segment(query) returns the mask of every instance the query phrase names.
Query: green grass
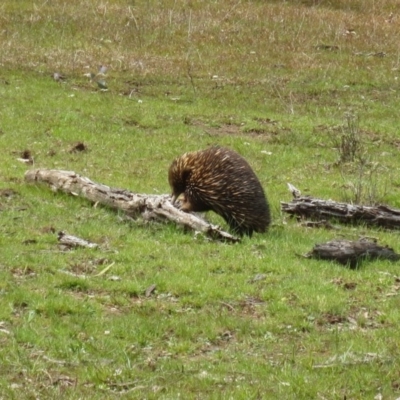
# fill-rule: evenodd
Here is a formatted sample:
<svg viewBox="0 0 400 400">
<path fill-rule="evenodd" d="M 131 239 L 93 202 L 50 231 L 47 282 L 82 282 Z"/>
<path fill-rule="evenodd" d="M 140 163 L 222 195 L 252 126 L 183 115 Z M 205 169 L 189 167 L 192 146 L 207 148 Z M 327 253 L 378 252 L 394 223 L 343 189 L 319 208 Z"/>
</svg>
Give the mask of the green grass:
<svg viewBox="0 0 400 400">
<path fill-rule="evenodd" d="M 0 63 L 0 398 L 50 398 L 87 399 L 123 398 L 174 399 L 178 398 L 241 399 L 350 399 L 399 398 L 399 290 L 398 265 L 385 261 L 367 262 L 354 271 L 333 263 L 302 258 L 316 244 L 338 237 L 372 236 L 398 251 L 398 233 L 353 226 L 334 231 L 305 228 L 280 212 L 280 202 L 291 199 L 285 183 L 291 182 L 305 194 L 342 201 L 355 199 L 357 185 L 363 188 L 363 199 L 399 207 L 398 60 L 398 5 L 393 1 L 330 1 L 254 2 L 110 1 L 95 5 L 90 1 L 17 2 L 6 0 L 1 4 Z M 271 205 L 273 223 L 269 232 L 233 245 L 215 243 L 174 226 L 125 220 L 121 214 L 79 198 L 51 191 L 47 186 L 25 184 L 24 173 L 29 168 L 69 169 L 95 181 L 141 193 L 169 194 L 167 171 L 173 158 L 186 151 L 204 148 L 214 143 L 231 147 L 246 158 L 259 176 Z M 365 153 L 370 162 L 361 176 L 359 160 L 340 165 L 334 137 L 346 132 L 346 112 L 356 115 Z M 56 241 L 59 230 L 100 244 L 100 249 L 62 250 Z M 84 75 L 102 64 L 108 65 L 106 93 Z M 35 165 L 29 166 L 17 160 L 25 149 L 31 151 Z M 55 70 L 67 75 L 66 83 L 59 84 L 51 78 Z M 85 143 L 87 152 L 70 152 L 77 142 Z M 225 227 L 223 220 L 211 212 L 206 218 Z M 157 290 L 148 298 L 144 292 L 154 283 Z M 321 49 L 320 45 L 339 46 L 331 51 Z"/>
</svg>

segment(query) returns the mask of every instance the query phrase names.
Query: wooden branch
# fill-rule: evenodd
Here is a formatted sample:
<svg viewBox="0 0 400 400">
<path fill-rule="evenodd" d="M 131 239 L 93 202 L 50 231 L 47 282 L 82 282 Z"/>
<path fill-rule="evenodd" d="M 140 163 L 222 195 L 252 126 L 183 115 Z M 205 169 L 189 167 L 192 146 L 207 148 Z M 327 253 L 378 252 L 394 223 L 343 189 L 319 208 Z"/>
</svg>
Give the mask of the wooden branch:
<svg viewBox="0 0 400 400">
<path fill-rule="evenodd" d="M 298 190 L 294 191 L 294 185 L 289 186 L 294 198 L 291 202 L 281 202 L 281 210 L 291 215 L 295 215 L 301 218 L 308 218 L 314 220 L 325 220 L 332 219 L 343 223 L 358 224 L 362 224 L 396 230 L 400 229 L 400 210 L 383 205 L 373 206 L 367 206 L 336 202 L 331 200 L 325 200 L 306 196 L 302 196 Z"/>
<path fill-rule="evenodd" d="M 146 220 L 151 220 L 162 221 L 169 220 L 192 231 L 200 232 L 213 239 L 229 242 L 238 242 L 240 239 L 224 231 L 220 227 L 208 223 L 196 215 L 184 212 L 175 207 L 170 201 L 170 195 L 154 195 L 138 194 L 122 189 L 117 189 L 101 184 L 96 183 L 85 177 L 79 175 L 72 171 L 38 169 L 36 170 L 28 170 L 25 174 L 25 178 L 26 182 L 33 183 L 41 182 L 50 185 L 51 189 L 55 191 L 60 191 L 74 195 L 83 197 L 95 203 L 105 205 L 111 208 L 121 210 L 131 217 L 135 218 L 139 216 Z"/>
<path fill-rule="evenodd" d="M 400 259 L 400 255 L 394 252 L 391 248 L 378 245 L 375 241 L 364 238 L 357 241 L 353 241 L 342 239 L 333 240 L 322 244 L 316 244 L 312 250 L 305 256 L 308 258 L 312 258 L 336 261 L 351 268 L 356 268 L 360 262 L 366 259 L 386 259 L 392 261 L 397 261 Z"/>
</svg>

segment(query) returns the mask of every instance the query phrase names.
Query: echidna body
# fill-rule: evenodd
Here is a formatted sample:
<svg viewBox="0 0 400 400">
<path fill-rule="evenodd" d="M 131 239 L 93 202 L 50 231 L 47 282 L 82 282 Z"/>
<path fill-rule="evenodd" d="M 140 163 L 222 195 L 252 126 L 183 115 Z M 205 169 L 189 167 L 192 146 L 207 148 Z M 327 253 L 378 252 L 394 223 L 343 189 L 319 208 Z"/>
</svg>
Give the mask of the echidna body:
<svg viewBox="0 0 400 400">
<path fill-rule="evenodd" d="M 270 209 L 264 191 L 257 177 L 245 159 L 235 152 L 223 147 L 214 146 L 204 150 L 186 153 L 174 160 L 169 169 L 169 182 L 172 189 L 173 203 L 179 196 L 182 200 L 181 209 L 185 211 L 205 211 L 212 210 L 224 218 L 234 233 L 241 235 L 246 234 L 251 236 L 253 232 L 265 232 L 270 224 Z"/>
</svg>

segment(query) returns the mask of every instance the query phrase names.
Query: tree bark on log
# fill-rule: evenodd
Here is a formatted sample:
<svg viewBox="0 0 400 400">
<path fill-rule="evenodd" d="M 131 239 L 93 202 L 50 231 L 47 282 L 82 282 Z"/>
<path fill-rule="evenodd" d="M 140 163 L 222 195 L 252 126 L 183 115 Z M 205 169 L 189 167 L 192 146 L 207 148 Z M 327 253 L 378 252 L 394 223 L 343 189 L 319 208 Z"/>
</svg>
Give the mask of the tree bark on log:
<svg viewBox="0 0 400 400">
<path fill-rule="evenodd" d="M 83 197 L 94 203 L 104 205 L 114 209 L 122 210 L 129 216 L 135 218 L 141 216 L 144 220 L 169 221 L 195 232 L 200 232 L 213 239 L 222 241 L 235 243 L 240 241 L 240 239 L 224 231 L 218 226 L 210 224 L 194 214 L 184 212 L 175 207 L 170 201 L 170 195 L 157 195 L 137 194 L 127 190 L 114 188 L 101 184 L 96 183 L 85 177 L 79 175 L 72 171 L 38 169 L 36 170 L 28 170 L 25 174 L 25 181 L 29 183 L 46 183 L 55 191 L 60 191 L 74 195 Z"/>
<path fill-rule="evenodd" d="M 400 229 L 400 210 L 383 205 L 373 206 L 367 206 L 336 202 L 331 200 L 325 200 L 301 195 L 295 198 L 290 202 L 281 202 L 281 210 L 291 215 L 297 216 L 301 218 L 308 218 L 314 220 L 325 220 L 332 219 L 343 223 L 352 224 L 364 224 L 369 226 L 382 227 L 388 229 L 396 230 Z"/>
</svg>

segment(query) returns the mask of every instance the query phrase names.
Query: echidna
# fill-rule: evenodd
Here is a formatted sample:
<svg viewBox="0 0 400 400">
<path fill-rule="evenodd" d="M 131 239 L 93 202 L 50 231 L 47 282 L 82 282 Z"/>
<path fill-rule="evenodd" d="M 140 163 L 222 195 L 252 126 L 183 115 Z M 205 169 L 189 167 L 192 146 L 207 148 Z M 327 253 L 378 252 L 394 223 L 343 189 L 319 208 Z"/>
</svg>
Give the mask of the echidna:
<svg viewBox="0 0 400 400">
<path fill-rule="evenodd" d="M 217 146 L 213 146 L 204 150 L 186 153 L 174 160 L 169 169 L 169 183 L 172 189 L 173 203 L 179 196 L 182 200 L 180 208 L 184 211 L 194 211 L 198 212 L 212 210 L 224 218 L 234 233 L 240 235 L 246 234 L 251 236 L 253 232 L 265 232 L 270 224 L 270 212 L 268 203 L 262 187 L 257 177 L 246 160 L 237 153 L 229 149 Z"/>
</svg>

